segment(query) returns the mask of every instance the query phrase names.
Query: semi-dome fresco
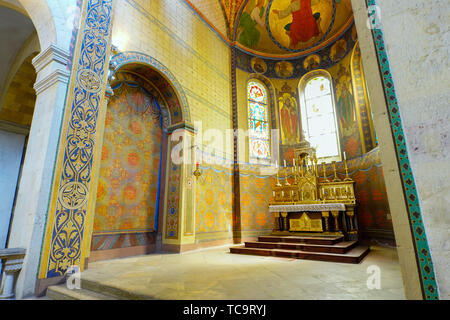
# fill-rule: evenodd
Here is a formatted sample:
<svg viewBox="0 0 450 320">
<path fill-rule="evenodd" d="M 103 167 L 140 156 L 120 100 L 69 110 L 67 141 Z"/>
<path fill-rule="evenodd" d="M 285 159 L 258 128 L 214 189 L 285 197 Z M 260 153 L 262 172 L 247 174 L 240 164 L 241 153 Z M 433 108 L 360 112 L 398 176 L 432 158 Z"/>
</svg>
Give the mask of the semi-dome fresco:
<svg viewBox="0 0 450 320">
<path fill-rule="evenodd" d="M 247 51 L 257 54 L 278 56 L 282 55 L 297 56 L 320 49 L 339 37 L 351 24 L 353 17 L 350 0 L 248 0 L 244 7 L 236 24 L 235 37 L 239 47 Z"/>
</svg>

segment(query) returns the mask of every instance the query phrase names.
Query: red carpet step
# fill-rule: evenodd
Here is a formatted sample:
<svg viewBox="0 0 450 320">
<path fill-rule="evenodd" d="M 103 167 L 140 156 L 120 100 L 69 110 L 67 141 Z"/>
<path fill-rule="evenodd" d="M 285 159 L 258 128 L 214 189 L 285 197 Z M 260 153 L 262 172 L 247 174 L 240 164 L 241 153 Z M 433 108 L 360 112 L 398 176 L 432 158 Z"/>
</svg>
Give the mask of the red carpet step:
<svg viewBox="0 0 450 320">
<path fill-rule="evenodd" d="M 245 246 L 233 247 L 229 249 L 231 253 L 279 257 L 303 259 L 312 260 L 358 264 L 369 252 L 369 247 L 358 245 L 358 241 L 342 241 L 345 239 L 341 236 L 332 236 L 328 237 L 312 236 L 308 237 L 298 236 L 260 236 L 256 242 L 245 242 Z"/>
</svg>

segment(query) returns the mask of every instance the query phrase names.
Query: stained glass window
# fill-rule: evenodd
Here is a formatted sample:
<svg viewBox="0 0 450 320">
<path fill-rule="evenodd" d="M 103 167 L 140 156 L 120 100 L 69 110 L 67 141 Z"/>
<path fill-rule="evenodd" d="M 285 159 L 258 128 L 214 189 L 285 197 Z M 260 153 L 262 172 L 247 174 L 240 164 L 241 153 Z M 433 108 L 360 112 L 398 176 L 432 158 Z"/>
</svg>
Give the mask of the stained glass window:
<svg viewBox="0 0 450 320">
<path fill-rule="evenodd" d="M 307 139 L 316 150 L 317 157 L 325 160 L 338 160 L 335 158 L 340 158 L 339 143 L 334 102 L 332 92 L 331 82 L 329 78 L 322 75 L 318 75 L 311 78 L 307 81 L 303 88 L 300 88 L 300 92 L 303 92 L 302 115 L 302 127 Z"/>
<path fill-rule="evenodd" d="M 248 83 L 247 91 L 249 120 L 249 138 L 250 160 L 252 162 L 258 162 L 261 160 L 270 160 L 270 151 L 269 142 L 270 138 L 268 120 L 268 101 L 266 88 L 259 82 L 253 80 Z"/>
</svg>

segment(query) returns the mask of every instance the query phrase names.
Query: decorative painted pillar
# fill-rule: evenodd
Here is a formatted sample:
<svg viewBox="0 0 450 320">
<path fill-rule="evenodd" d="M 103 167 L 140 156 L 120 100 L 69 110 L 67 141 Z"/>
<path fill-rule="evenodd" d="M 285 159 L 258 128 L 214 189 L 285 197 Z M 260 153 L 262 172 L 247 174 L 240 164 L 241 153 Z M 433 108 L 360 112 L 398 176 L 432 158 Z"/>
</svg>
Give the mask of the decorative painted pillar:
<svg viewBox="0 0 450 320">
<path fill-rule="evenodd" d="M 168 251 L 181 252 L 189 245 L 195 243 L 195 215 L 194 210 L 195 206 L 194 201 L 193 191 L 195 187 L 194 166 L 194 156 L 195 152 L 194 143 L 194 134 L 192 126 L 183 123 L 183 127 L 174 130 L 169 127 L 168 155 L 166 173 L 166 186 L 163 225 L 163 249 Z"/>
<path fill-rule="evenodd" d="M 107 83 L 108 69 L 110 55 L 113 6 L 114 0 L 84 0 L 82 5 L 80 27 L 75 48 L 72 69 L 66 102 L 66 107 L 63 124 L 61 131 L 50 201 L 48 209 L 44 240 L 41 253 L 39 279 L 62 278 L 70 266 L 78 266 L 82 272 L 84 265 L 84 260 L 87 255 L 90 231 L 90 224 L 93 219 L 92 214 L 89 210 L 95 200 L 95 186 L 97 182 L 94 178 L 95 167 L 98 160 L 100 143 L 99 136 L 103 124 L 105 91 Z"/>
<path fill-rule="evenodd" d="M 241 222 L 240 179 L 239 152 L 239 137 L 237 133 L 239 132 L 237 94 L 237 82 L 236 75 L 237 63 L 236 48 L 231 46 L 231 69 L 232 103 L 232 111 L 233 129 L 234 133 L 233 138 L 234 160 L 233 173 L 233 193 L 232 191 L 233 199 L 232 223 L 233 233 L 233 243 L 241 243 L 242 237 Z"/>
</svg>

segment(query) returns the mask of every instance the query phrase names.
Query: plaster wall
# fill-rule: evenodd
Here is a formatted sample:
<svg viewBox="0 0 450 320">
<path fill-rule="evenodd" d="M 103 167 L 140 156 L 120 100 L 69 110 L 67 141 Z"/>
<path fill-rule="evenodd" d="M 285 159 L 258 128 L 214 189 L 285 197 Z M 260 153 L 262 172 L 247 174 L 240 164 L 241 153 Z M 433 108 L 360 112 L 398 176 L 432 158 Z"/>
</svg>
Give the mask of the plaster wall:
<svg viewBox="0 0 450 320">
<path fill-rule="evenodd" d="M 17 184 L 17 178 L 19 173 L 25 138 L 24 135 L 17 134 L 4 131 L 0 131 L 0 248 L 5 248 L 10 219 L 12 210 L 15 192 Z"/>
<path fill-rule="evenodd" d="M 449 48 L 450 36 L 448 23 L 450 14 L 448 2 L 436 0 L 401 0 L 397 1 L 377 0 L 381 15 L 381 22 L 399 104 L 410 159 L 420 200 L 421 208 L 438 284 L 441 299 L 450 299 L 450 279 L 447 275 L 450 265 L 450 217 L 448 213 L 450 184 L 450 170 L 448 170 L 450 145 L 448 137 L 449 127 L 449 110 L 450 93 L 448 85 L 450 81 L 449 66 Z"/>
</svg>

